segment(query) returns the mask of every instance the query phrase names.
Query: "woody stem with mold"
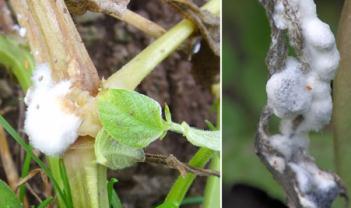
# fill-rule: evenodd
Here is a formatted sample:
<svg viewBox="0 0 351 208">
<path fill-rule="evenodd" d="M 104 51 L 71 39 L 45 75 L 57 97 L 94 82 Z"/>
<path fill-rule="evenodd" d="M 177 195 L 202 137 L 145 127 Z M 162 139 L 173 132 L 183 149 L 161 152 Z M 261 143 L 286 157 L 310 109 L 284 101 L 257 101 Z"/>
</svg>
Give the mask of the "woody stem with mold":
<svg viewBox="0 0 351 208">
<path fill-rule="evenodd" d="M 42 0 L 11 0 L 11 4 L 15 11 L 19 22 L 27 31 L 26 36 L 37 64 L 42 63 L 46 63 L 50 66 L 53 80 L 57 81 L 64 80 L 71 80 L 74 87 L 87 91 L 92 95 L 96 95 L 99 84 L 99 80 L 96 69 L 89 56 L 79 35 L 63 0 L 52 1 Z M 93 137 L 79 137 L 76 142 L 63 156 L 64 161 L 73 196 L 72 198 L 74 207 L 108 207 L 108 200 L 106 192 L 106 168 L 94 163 Z M 63 188 L 63 181 L 61 177 L 58 161 L 56 158 L 48 157 L 49 164 L 52 169 L 53 174 L 59 185 Z M 66 207 L 60 196 L 59 198 L 59 207 Z"/>
<path fill-rule="evenodd" d="M 42 0 L 34 2 L 33 0 L 11 0 L 16 11 L 20 24 L 28 30 L 27 37 L 35 56 L 37 63 L 49 62 L 55 80 L 63 80 L 68 79 L 74 82 L 74 86 L 83 90 L 89 91 L 91 95 L 96 95 L 99 80 L 95 69 L 78 34 L 65 5 L 62 0 L 54 2 Z M 83 139 L 81 136 L 64 155 L 64 159 L 68 175 L 71 185 L 72 193 L 79 195 L 77 196 L 73 195 L 73 201 L 74 207 L 108 207 L 107 199 L 102 199 L 98 196 L 106 198 L 107 194 L 101 194 L 105 191 L 106 175 L 106 169 L 98 165 L 94 161 L 93 141 L 87 137 Z M 195 31 L 196 27 L 190 20 L 183 20 L 144 50 L 121 69 L 109 78 L 102 86 L 106 88 L 117 88 L 134 89 L 153 69 L 176 49 L 184 41 Z M 211 0 L 203 8 L 216 15 L 219 15 L 220 4 L 220 0 Z M 74 158 L 79 158 L 79 164 L 77 162 Z M 94 195 L 90 197 L 87 193 Z M 52 166 L 57 168 L 57 164 Z"/>
</svg>

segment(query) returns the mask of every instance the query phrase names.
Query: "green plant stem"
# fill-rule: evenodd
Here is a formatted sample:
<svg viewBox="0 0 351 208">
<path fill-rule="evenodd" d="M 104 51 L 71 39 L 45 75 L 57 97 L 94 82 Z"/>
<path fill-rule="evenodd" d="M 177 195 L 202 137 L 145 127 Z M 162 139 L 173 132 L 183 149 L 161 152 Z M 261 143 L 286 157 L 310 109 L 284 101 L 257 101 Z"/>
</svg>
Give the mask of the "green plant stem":
<svg viewBox="0 0 351 208">
<path fill-rule="evenodd" d="M 103 84 L 103 88 L 114 88 L 135 89 L 146 76 L 160 63 L 166 58 L 174 51 L 195 31 L 196 27 L 190 20 L 183 20 L 159 38 L 145 49 L 119 70 L 107 79 Z M 212 0 L 205 4 L 202 8 L 218 16 L 220 9 L 220 0 Z"/>
<path fill-rule="evenodd" d="M 220 188 L 221 181 L 221 177 L 215 177 L 212 176 L 208 177 L 205 189 L 203 207 L 206 208 L 215 208 L 220 206 L 221 198 L 220 199 L 221 186 Z M 221 129 L 221 115 L 220 94 L 220 90 L 218 89 L 219 85 L 214 85 L 214 89 L 213 92 L 216 98 L 215 103 L 216 108 L 217 112 L 217 129 Z M 210 168 L 212 170 L 220 171 L 220 154 L 217 154 L 212 157 Z"/>
<path fill-rule="evenodd" d="M 189 173 L 184 176 L 179 176 L 175 183 L 174 183 L 165 200 L 162 204 L 157 207 L 159 208 L 176 208 L 180 206 L 185 196 L 194 180 L 196 176 L 193 174 Z M 214 151 L 211 150 L 206 148 L 200 148 L 198 151 L 189 162 L 189 165 L 193 167 L 203 168 L 207 163 L 213 155 Z"/>
<path fill-rule="evenodd" d="M 220 188 L 221 178 L 219 177 L 210 176 L 207 180 L 207 183 L 205 188 L 204 199 L 203 207 L 206 208 L 215 208 L 220 207 Z M 220 156 L 218 155 L 214 155 L 211 161 L 210 169 L 213 170 L 220 171 Z"/>
<path fill-rule="evenodd" d="M 82 137 L 79 141 L 70 148 L 64 155 L 64 162 L 67 169 L 67 176 L 70 184 L 74 208 L 109 208 L 107 189 L 107 170 L 104 166 L 97 164 L 93 148 L 94 148 L 94 141 L 92 138 Z M 78 154 L 81 157 L 77 157 Z"/>
<path fill-rule="evenodd" d="M 181 206 L 190 205 L 197 205 L 202 204 L 204 199 L 203 196 L 192 196 L 194 197 L 189 197 L 184 199 L 181 204 Z"/>
<path fill-rule="evenodd" d="M 351 0 L 346 0 L 342 11 L 337 38 L 338 47 L 341 58 L 339 66 L 333 86 L 334 103 L 333 112 L 334 139 L 335 157 L 337 172 L 343 180 L 350 193 L 351 187 L 351 177 L 350 173 L 351 169 L 350 163 L 351 157 L 351 139 L 350 141 L 351 130 L 350 126 L 351 122 L 351 110 L 350 112 L 351 95 L 350 91 L 351 87 L 351 58 L 351 27 L 350 23 L 351 13 Z"/>
<path fill-rule="evenodd" d="M 54 178 L 56 179 L 57 183 L 61 190 L 64 190 L 64 186 L 63 181 L 61 174 L 60 167 L 60 158 L 56 157 L 46 157 L 50 171 L 51 171 Z M 57 200 L 59 207 L 65 207 L 64 199 L 59 195 L 57 196 Z"/>
<path fill-rule="evenodd" d="M 181 134 L 185 133 L 184 132 L 182 125 L 177 123 L 171 122 L 170 125 L 170 127 L 169 127 L 171 131 Z"/>
</svg>

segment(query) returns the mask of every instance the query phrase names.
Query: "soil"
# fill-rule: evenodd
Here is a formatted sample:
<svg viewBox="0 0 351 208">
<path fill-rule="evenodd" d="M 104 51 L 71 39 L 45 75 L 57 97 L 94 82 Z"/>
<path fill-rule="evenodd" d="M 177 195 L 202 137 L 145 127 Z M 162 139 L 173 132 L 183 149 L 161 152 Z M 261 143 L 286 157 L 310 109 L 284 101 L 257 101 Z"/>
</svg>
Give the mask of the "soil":
<svg viewBox="0 0 351 208">
<path fill-rule="evenodd" d="M 155 99 L 162 104 L 167 103 L 172 113 L 173 120 L 178 122 L 185 121 L 191 125 L 201 128 L 206 128 L 205 120 L 215 123 L 216 117 L 213 107 L 213 97 L 208 87 L 197 82 L 191 74 L 192 64 L 188 59 L 188 54 L 178 50 L 155 69 L 142 83 L 137 90 Z M 98 70 L 100 77 L 107 77 L 120 68 L 154 40 L 134 28 L 113 18 L 103 15 L 88 13 L 82 16 L 74 17 L 75 22 L 92 59 Z M 134 167 L 117 172 L 109 171 L 109 177 L 116 177 L 119 181 L 115 186 L 125 208 L 142 208 L 153 207 L 163 201 L 172 184 L 179 175 L 177 171 L 159 166 L 147 164 L 139 164 Z M 1 67 L 0 74 L 0 112 L 22 133 L 23 119 L 23 94 L 12 77 Z M 183 18 L 172 8 L 160 0 L 133 0 L 129 6 L 130 9 L 137 12 L 168 29 Z M 197 149 L 180 136 L 170 133 L 161 141 L 155 142 L 145 150 L 149 153 L 172 154 L 182 161 L 188 161 Z M 198 196 L 203 194 L 205 178 L 198 178 L 187 196 Z M 14 154 L 13 155 L 19 170 L 23 161 L 23 152 L 15 142 L 9 141 Z M 35 177 L 30 183 L 35 191 L 40 194 L 40 182 L 40 177 Z M 5 175 L 0 164 L 0 180 L 6 180 Z M 33 196 L 28 194 L 30 202 L 37 203 Z M 193 1 L 199 5 L 204 4 L 204 0 Z"/>
</svg>

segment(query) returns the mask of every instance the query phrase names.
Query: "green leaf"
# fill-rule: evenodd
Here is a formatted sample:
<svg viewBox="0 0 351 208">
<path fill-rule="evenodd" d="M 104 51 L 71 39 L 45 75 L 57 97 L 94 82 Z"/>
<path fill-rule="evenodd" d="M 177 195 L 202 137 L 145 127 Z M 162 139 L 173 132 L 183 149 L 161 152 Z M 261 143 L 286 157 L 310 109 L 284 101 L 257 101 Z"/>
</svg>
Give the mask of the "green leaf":
<svg viewBox="0 0 351 208">
<path fill-rule="evenodd" d="M 97 162 L 109 168 L 114 170 L 121 169 L 132 166 L 137 162 L 145 161 L 144 151 L 141 149 L 134 148 L 127 145 L 122 144 L 115 140 L 111 138 L 109 134 L 102 128 L 97 135 L 95 143 L 95 153 Z"/>
<path fill-rule="evenodd" d="M 53 197 L 50 197 L 46 199 L 39 204 L 37 208 L 45 208 L 49 206 L 52 202 L 53 201 Z"/>
<path fill-rule="evenodd" d="M 108 182 L 107 187 L 108 191 L 108 195 L 110 206 L 110 207 L 115 208 L 123 208 L 122 204 L 119 198 L 117 193 L 116 192 L 113 188 L 113 185 L 118 182 L 118 180 L 114 178 L 113 178 Z"/>
<path fill-rule="evenodd" d="M 1 180 L 0 181 L 0 207 L 3 208 L 19 208 L 23 207 L 21 203 L 12 190 L 8 187 L 6 183 Z"/>
<path fill-rule="evenodd" d="M 172 123 L 170 129 L 172 131 L 183 134 L 187 139 L 189 142 L 196 146 L 205 147 L 211 149 L 211 150 L 220 151 L 221 147 L 221 136 L 220 131 L 216 130 L 217 131 L 211 131 L 198 129 L 196 128 L 190 127 L 187 123 L 183 122 L 181 125 L 176 123 Z"/>
<path fill-rule="evenodd" d="M 28 89 L 31 84 L 31 72 L 34 67 L 34 62 L 33 58 L 27 49 L 22 47 L 14 40 L 3 35 L 0 35 L 0 63 L 10 70 L 16 77 L 23 90 Z"/>
<path fill-rule="evenodd" d="M 101 93 L 101 94 L 98 98 L 98 109 L 101 122 L 106 131 L 116 140 L 120 143 L 123 144 L 138 148 L 144 148 L 161 136 L 167 128 L 167 126 L 163 120 L 160 105 L 152 99 L 136 92 L 122 89 L 111 89 Z"/>
</svg>

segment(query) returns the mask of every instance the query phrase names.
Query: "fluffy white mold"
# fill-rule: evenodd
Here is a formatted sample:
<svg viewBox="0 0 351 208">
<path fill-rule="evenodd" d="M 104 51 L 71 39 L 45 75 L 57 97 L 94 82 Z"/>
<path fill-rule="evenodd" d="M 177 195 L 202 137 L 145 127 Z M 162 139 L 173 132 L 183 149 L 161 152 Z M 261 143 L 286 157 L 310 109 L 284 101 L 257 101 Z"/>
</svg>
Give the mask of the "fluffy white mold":
<svg viewBox="0 0 351 208">
<path fill-rule="evenodd" d="M 282 30 L 284 30 L 288 28 L 288 22 L 286 18 L 284 5 L 283 2 L 279 1 L 280 2 L 277 2 L 274 8 L 274 12 L 273 17 L 274 23 L 276 27 Z"/>
<path fill-rule="evenodd" d="M 268 99 L 268 104 L 273 108 L 274 112 L 278 117 L 283 118 L 291 118 L 304 113 L 308 111 L 311 104 L 312 99 L 312 95 L 310 90 L 306 89 L 306 78 L 301 70 L 301 66 L 297 60 L 292 58 L 288 58 L 285 68 L 281 71 L 275 74 L 269 79 L 267 83 L 266 88 Z"/>
<path fill-rule="evenodd" d="M 299 152 L 300 149 L 303 153 L 303 151 L 306 150 L 309 144 L 309 141 L 306 135 L 302 134 L 292 135 L 277 134 L 272 136 L 271 136 L 270 140 L 269 140 L 272 147 L 281 154 L 286 158 L 284 159 L 290 160 L 294 153 Z"/>
<path fill-rule="evenodd" d="M 332 99 L 330 94 L 326 94 L 324 98 L 321 98 L 314 101 L 311 106 L 310 111 L 304 114 L 304 119 L 302 123 L 299 126 L 296 131 L 299 132 L 318 131 L 322 129 L 323 127 L 329 123 L 331 118 L 332 112 Z"/>
<path fill-rule="evenodd" d="M 271 166 L 281 173 L 285 170 L 293 171 L 297 185 L 299 200 L 302 206 L 311 208 L 318 207 L 329 207 L 331 203 L 339 193 L 339 187 L 333 174 L 321 171 L 307 154 L 308 144 L 308 133 L 311 131 L 319 131 L 330 122 L 332 111 L 332 103 L 330 82 L 335 76 L 340 57 L 339 53 L 336 47 L 335 38 L 329 26 L 318 18 L 316 11 L 316 6 L 313 0 L 293 0 L 285 1 L 286 5 L 281 0 L 277 0 L 274 9 L 273 19 L 276 27 L 282 30 L 286 29 L 290 32 L 296 30 L 296 25 L 300 26 L 303 40 L 302 59 L 298 60 L 293 58 L 288 58 L 284 67 L 274 74 L 268 81 L 266 87 L 268 103 L 277 117 L 281 118 L 280 133 L 275 135 L 270 136 L 269 141 L 272 149 L 279 153 L 266 159 L 271 165 Z M 284 158 L 284 161 L 279 161 L 276 157 Z M 290 15 L 294 15 L 295 18 L 286 18 Z"/>
<path fill-rule="evenodd" d="M 325 49 L 330 49 L 334 46 L 335 42 L 335 39 L 333 34 L 330 29 L 329 25 L 323 22 L 317 18 L 314 18 L 303 21 L 302 27 L 302 30 L 305 40 L 307 44 L 311 44 L 312 47 L 315 47 L 322 50 Z"/>
<path fill-rule="evenodd" d="M 67 94 L 70 93 L 71 83 L 70 81 L 63 81 L 56 83 L 53 82 L 48 64 L 41 64 L 36 67 L 32 78 L 33 84 L 26 96 L 25 101 L 27 108 L 24 129 L 29 137 L 30 142 L 33 146 L 35 148 L 48 155 L 60 155 L 75 141 L 78 136 L 77 131 L 82 121 L 80 117 L 75 114 L 70 107 L 70 101 L 66 99 Z"/>
</svg>

